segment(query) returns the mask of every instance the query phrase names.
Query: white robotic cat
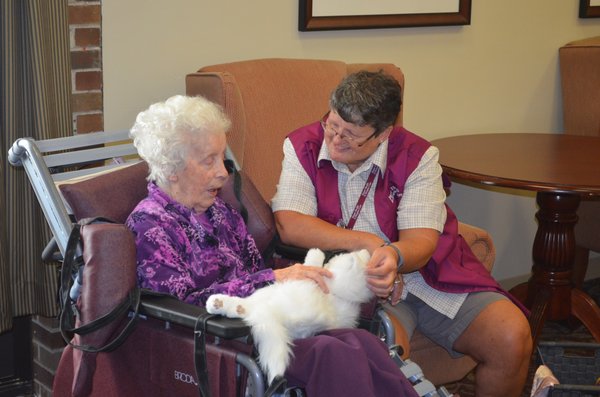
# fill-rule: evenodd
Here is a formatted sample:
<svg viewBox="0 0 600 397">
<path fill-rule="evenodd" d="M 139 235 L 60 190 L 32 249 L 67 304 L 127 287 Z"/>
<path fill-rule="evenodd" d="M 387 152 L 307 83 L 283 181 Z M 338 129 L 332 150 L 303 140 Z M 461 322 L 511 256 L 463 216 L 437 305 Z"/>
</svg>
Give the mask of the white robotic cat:
<svg viewBox="0 0 600 397">
<path fill-rule="evenodd" d="M 294 339 L 306 338 L 328 329 L 356 327 L 360 311 L 360 305 L 374 297 L 367 285 L 365 270 L 370 257 L 367 249 L 355 252 L 340 254 L 332 258 L 324 267 L 332 272 L 333 278 L 325 278 L 329 291 L 326 295 L 313 280 L 293 280 L 278 282 L 258 290 L 248 297 L 242 298 L 216 294 L 209 297 L 206 306 L 208 313 L 221 314 L 231 318 L 241 318 L 250 326 L 253 338 L 258 350 L 260 364 L 270 383 L 278 375 L 283 376 L 291 358 L 291 345 Z M 326 256 L 320 249 L 310 249 L 306 256 L 305 265 L 322 267 Z"/>
</svg>

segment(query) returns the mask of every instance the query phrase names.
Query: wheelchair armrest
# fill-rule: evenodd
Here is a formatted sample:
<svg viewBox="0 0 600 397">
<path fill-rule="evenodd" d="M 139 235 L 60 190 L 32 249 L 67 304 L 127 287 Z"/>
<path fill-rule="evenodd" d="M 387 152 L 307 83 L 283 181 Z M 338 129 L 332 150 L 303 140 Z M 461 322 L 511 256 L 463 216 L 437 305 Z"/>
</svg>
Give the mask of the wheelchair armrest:
<svg viewBox="0 0 600 397">
<path fill-rule="evenodd" d="M 371 301 L 362 304 L 359 318 L 358 327 L 368 331 L 380 338 L 389 348 L 396 346 L 395 330 L 394 325 L 385 310 L 379 298 L 374 297 Z"/>
<path fill-rule="evenodd" d="M 275 246 L 275 253 L 286 259 L 287 259 L 303 263 L 305 259 L 308 249 L 290 245 L 278 241 Z M 325 262 L 327 262 L 334 256 L 338 254 L 348 252 L 344 250 L 331 250 L 329 251 L 324 251 L 325 255 Z"/>
<path fill-rule="evenodd" d="M 53 262 L 62 262 L 63 258 L 61 253 L 58 247 L 58 243 L 53 236 L 44 249 L 41 256 L 42 262 L 46 263 Z"/>
<path fill-rule="evenodd" d="M 140 313 L 155 318 L 167 321 L 193 329 L 195 328 L 197 317 L 207 312 L 206 309 L 180 301 L 173 297 L 156 295 L 147 295 L 141 297 Z M 234 339 L 244 337 L 250 335 L 250 327 L 245 324 L 241 319 L 232 319 L 222 316 L 217 316 L 207 321 L 207 332 L 212 335 L 228 339 Z"/>
<path fill-rule="evenodd" d="M 303 262 L 308 251 L 307 249 L 285 244 L 280 241 L 278 241 L 275 246 L 275 253 L 286 259 L 287 259 L 299 262 Z"/>
</svg>

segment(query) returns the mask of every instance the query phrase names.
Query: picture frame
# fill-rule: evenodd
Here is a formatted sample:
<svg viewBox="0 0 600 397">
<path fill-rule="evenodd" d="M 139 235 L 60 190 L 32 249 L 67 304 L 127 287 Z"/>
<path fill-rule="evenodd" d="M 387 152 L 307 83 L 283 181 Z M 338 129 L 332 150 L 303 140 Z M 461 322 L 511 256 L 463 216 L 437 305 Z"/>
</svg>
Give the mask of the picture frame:
<svg viewBox="0 0 600 397">
<path fill-rule="evenodd" d="M 580 18 L 596 18 L 600 17 L 600 0 L 580 0 L 579 15 Z"/>
<path fill-rule="evenodd" d="M 339 9 L 326 15 L 319 15 L 316 10 L 322 8 L 325 3 L 329 6 L 334 2 L 326 0 L 299 0 L 299 8 L 298 31 L 307 31 L 390 28 L 407 27 L 442 26 L 469 25 L 471 18 L 471 0 L 447 0 L 443 2 L 452 5 L 453 11 L 446 9 L 436 9 L 441 2 L 431 1 L 428 10 L 418 10 L 404 13 L 395 11 L 389 8 L 389 14 L 385 4 L 391 4 L 390 0 L 380 0 L 384 8 L 375 14 L 357 14 L 356 11 L 360 12 L 360 6 L 353 10 L 350 2 L 344 2 L 344 0 L 338 0 Z M 402 5 L 402 1 L 413 4 L 425 4 L 418 1 L 400 0 L 395 0 L 396 5 Z M 358 4 L 365 0 L 357 0 L 352 3 Z M 365 2 L 370 6 L 374 3 Z"/>
</svg>

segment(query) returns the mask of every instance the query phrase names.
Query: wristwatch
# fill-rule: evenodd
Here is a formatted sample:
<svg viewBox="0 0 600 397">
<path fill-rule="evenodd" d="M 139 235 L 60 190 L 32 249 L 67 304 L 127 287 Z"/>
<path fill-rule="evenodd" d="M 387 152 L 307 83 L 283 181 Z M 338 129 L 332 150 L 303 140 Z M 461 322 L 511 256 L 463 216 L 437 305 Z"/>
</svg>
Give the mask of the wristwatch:
<svg viewBox="0 0 600 397">
<path fill-rule="evenodd" d="M 381 247 L 388 246 L 390 246 L 396 253 L 398 258 L 397 263 L 397 273 L 399 274 L 404 264 L 404 260 L 401 252 L 398 247 L 391 243 L 391 242 L 384 243 Z"/>
</svg>

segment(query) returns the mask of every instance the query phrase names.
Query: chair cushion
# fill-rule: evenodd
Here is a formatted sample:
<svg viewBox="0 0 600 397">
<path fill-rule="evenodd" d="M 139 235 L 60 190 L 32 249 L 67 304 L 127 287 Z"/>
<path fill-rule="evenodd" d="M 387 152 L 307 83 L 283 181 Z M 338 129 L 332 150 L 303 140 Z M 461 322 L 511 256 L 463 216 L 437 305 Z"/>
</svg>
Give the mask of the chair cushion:
<svg viewBox="0 0 600 397">
<path fill-rule="evenodd" d="M 469 356 L 462 356 L 458 358 L 452 358 L 444 348 L 436 344 L 417 330 L 411 340 L 411 354 L 410 359 L 419 365 L 427 379 L 436 385 L 441 385 L 456 381 L 462 378 L 468 373 L 475 368 L 476 362 Z"/>
<path fill-rule="evenodd" d="M 568 134 L 600 136 L 600 114 L 597 109 L 600 102 L 600 91 L 598 87 L 600 83 L 600 76 L 598 72 L 600 65 L 600 36 L 574 41 L 562 46 L 559 50 L 560 71 L 561 81 L 564 131 Z"/>
<path fill-rule="evenodd" d="M 135 207 L 147 194 L 147 184 L 148 166 L 144 161 L 130 166 L 106 173 L 77 182 L 61 184 L 59 188 L 76 219 L 79 220 L 84 218 L 100 216 L 108 218 L 118 223 L 124 223 L 127 217 Z"/>
<path fill-rule="evenodd" d="M 241 203 L 235 195 L 234 188 L 234 177 L 230 176 L 228 181 L 219 193 L 220 197 L 238 211 L 240 211 L 242 203 L 248 213 L 247 228 L 249 233 L 253 236 L 259 250 L 264 255 L 269 253 L 264 252 L 270 245 L 276 234 L 276 229 L 273 215 L 269 205 L 262 197 L 251 180 L 242 170 L 239 174 L 241 178 L 241 184 L 242 188 L 240 197 Z"/>
<path fill-rule="evenodd" d="M 403 84 L 404 78 L 399 68 L 390 64 L 349 64 L 333 60 L 271 58 L 241 61 L 203 67 L 197 72 L 186 75 L 186 94 L 191 95 L 202 95 L 220 104 L 231 119 L 233 124 L 228 136 L 228 142 L 241 166 L 252 180 L 265 200 L 269 201 L 274 196 L 281 169 L 283 157 L 282 145 L 286 135 L 301 126 L 320 119 L 329 108 L 328 102 L 331 92 L 348 73 L 363 69 L 376 70 L 383 70 L 395 77 Z"/>
<path fill-rule="evenodd" d="M 577 212 L 579 220 L 575 227 L 575 238 L 577 245 L 581 246 L 593 251 L 600 252 L 600 197 L 583 199 Z"/>
<path fill-rule="evenodd" d="M 491 272 L 495 261 L 495 247 L 492 239 L 488 232 L 478 227 L 460 222 L 459 221 L 458 228 L 459 233 L 467 243 L 479 261 L 485 266 L 487 270 Z"/>
<path fill-rule="evenodd" d="M 269 200 L 273 197 L 280 172 L 283 155 L 282 147 L 285 136 L 297 128 L 319 119 L 328 109 L 328 99 L 331 92 L 346 74 L 346 64 L 341 61 L 296 59 L 257 59 L 203 67 L 198 72 L 188 76 L 186 80 L 186 90 L 189 95 L 211 95 L 211 99 L 219 101 L 233 122 L 232 130 L 228 135 L 228 141 L 242 167 L 252 179 L 265 200 Z M 214 85 L 220 85 L 222 94 L 216 95 L 212 91 L 206 92 L 202 80 L 210 79 Z"/>
</svg>

